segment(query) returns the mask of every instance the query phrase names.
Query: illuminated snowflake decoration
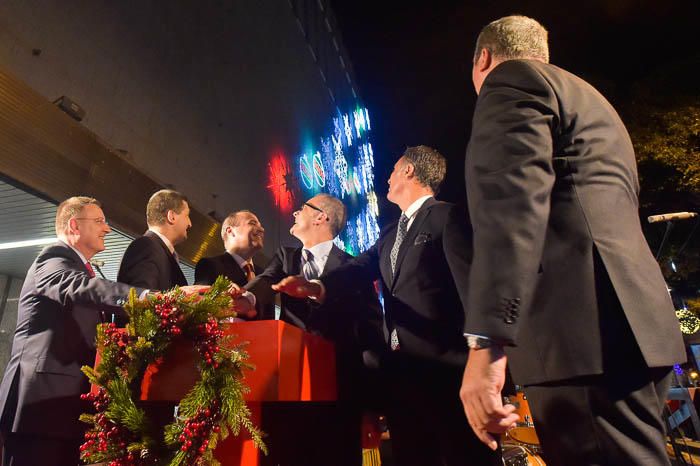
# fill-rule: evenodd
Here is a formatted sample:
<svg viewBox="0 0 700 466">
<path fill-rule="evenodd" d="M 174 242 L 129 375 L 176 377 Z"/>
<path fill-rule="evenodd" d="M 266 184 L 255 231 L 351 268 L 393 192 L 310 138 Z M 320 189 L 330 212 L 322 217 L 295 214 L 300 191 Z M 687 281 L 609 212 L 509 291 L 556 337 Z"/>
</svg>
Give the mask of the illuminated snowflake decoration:
<svg viewBox="0 0 700 466">
<path fill-rule="evenodd" d="M 296 186 L 308 196 L 321 192 L 325 192 L 345 201 L 348 208 L 348 220 L 345 228 L 334 241 L 338 247 L 352 254 L 356 254 L 367 249 L 377 241 L 379 233 L 378 220 L 379 208 L 375 188 L 375 164 L 373 150 L 368 138 L 371 127 L 367 109 L 359 106 L 347 113 L 338 112 L 332 120 L 332 127 L 327 136 L 319 138 L 320 150 L 309 148 L 295 158 L 294 176 L 298 177 Z M 275 170 L 276 180 L 271 186 L 280 183 L 280 173 L 286 173 L 282 170 Z M 290 177 L 289 173 L 281 176 L 285 179 Z"/>
<path fill-rule="evenodd" d="M 353 137 L 353 133 L 351 125 L 349 119 L 349 117 L 346 113 L 343 117 L 345 135 L 347 140 L 347 144 L 348 146 L 352 146 Z"/>
<path fill-rule="evenodd" d="M 341 154 L 336 153 L 333 167 L 336 174 L 338 178 L 341 191 L 341 197 L 344 197 L 346 193 L 349 193 L 348 186 L 348 166 L 347 162 L 341 151 Z"/>
<path fill-rule="evenodd" d="M 356 219 L 357 244 L 360 251 L 364 251 L 367 247 L 365 227 L 362 216 L 358 216 Z"/>
</svg>

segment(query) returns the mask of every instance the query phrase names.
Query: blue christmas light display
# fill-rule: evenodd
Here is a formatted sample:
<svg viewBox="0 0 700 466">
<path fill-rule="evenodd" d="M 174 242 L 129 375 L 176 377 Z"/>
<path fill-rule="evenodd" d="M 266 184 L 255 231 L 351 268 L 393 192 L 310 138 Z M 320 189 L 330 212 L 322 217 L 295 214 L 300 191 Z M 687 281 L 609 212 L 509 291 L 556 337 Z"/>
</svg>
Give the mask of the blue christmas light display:
<svg viewBox="0 0 700 466">
<path fill-rule="evenodd" d="M 374 191 L 374 156 L 369 137 L 371 130 L 369 115 L 367 109 L 359 107 L 347 113 L 340 113 L 332 119 L 332 125 L 328 136 L 320 138 L 319 149 L 310 156 L 305 153 L 297 157 L 297 170 L 301 181 L 300 186 L 306 198 L 321 192 L 326 192 L 342 200 L 348 209 L 348 219 L 346 227 L 335 240 L 336 245 L 353 255 L 360 253 L 369 248 L 377 239 L 379 234 L 377 197 Z"/>
</svg>

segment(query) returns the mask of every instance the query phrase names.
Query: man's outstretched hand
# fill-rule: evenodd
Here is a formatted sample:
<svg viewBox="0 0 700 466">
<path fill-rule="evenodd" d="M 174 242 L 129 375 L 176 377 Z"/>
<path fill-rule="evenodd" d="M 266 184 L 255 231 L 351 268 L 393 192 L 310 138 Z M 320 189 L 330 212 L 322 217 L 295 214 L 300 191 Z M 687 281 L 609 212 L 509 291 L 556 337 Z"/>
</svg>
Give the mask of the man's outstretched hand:
<svg viewBox="0 0 700 466">
<path fill-rule="evenodd" d="M 206 285 L 187 285 L 189 286 L 184 286 L 180 287 L 180 291 L 181 289 L 187 296 L 194 295 L 202 294 L 206 292 L 210 289 L 210 286 Z"/>
<path fill-rule="evenodd" d="M 317 299 L 321 298 L 322 288 L 318 283 L 311 282 L 307 280 L 301 275 L 294 276 L 288 276 L 276 284 L 272 285 L 273 290 L 284 293 L 290 296 L 298 298 L 308 298 Z"/>
</svg>

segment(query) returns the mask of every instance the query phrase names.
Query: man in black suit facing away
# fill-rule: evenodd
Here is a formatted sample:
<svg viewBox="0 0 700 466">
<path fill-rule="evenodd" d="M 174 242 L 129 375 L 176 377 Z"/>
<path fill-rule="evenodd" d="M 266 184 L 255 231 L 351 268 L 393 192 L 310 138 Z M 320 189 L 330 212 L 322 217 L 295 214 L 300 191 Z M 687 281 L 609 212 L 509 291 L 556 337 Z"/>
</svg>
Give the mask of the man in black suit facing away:
<svg viewBox="0 0 700 466">
<path fill-rule="evenodd" d="M 511 15 L 488 24 L 478 37 L 473 66 L 473 81 L 478 94 L 466 164 L 469 209 L 474 230 L 474 257 L 469 285 L 468 313 L 465 328 L 470 348 L 461 395 L 471 426 L 484 442 L 495 446 L 495 438 L 516 420 L 511 406 L 503 407 L 499 395 L 507 357 L 515 382 L 524 385 L 548 465 L 667 465 L 662 410 L 671 379 L 671 366 L 686 359 L 677 319 L 662 276 L 641 231 L 637 197 L 639 188 L 634 152 L 628 133 L 613 107 L 589 83 L 548 63 L 547 31 L 533 19 Z"/>
<path fill-rule="evenodd" d="M 333 313 L 335 303 L 351 300 L 350 291 L 374 280 L 380 281 L 384 303 L 389 352 L 385 368 L 388 391 L 387 397 L 388 409 L 387 418 L 397 465 L 426 466 L 501 465 L 501 454 L 485 447 L 470 430 L 458 396 L 467 349 L 463 334 L 466 291 L 471 255 L 471 235 L 463 210 L 452 204 L 434 199 L 446 172 L 446 161 L 440 153 L 426 146 L 408 147 L 397 163 L 389 179 L 388 199 L 403 210 L 400 220 L 383 229 L 376 244 L 355 259 L 321 277 L 317 284 L 298 277 L 287 277 L 274 288 L 294 296 L 310 296 L 322 299 L 329 314 Z"/>
<path fill-rule="evenodd" d="M 357 458 L 344 458 L 342 464 L 356 465 L 361 463 L 360 430 L 361 408 L 377 402 L 376 376 L 367 366 L 377 365 L 378 353 L 383 349 L 383 336 L 380 304 L 372 284 L 368 282 L 353 289 L 351 293 L 353 299 L 343 303 L 334 304 L 334 312 L 325 312 L 319 304 L 311 300 L 282 295 L 280 319 L 313 333 L 318 334 L 332 341 L 336 348 L 339 400 L 350 405 L 347 434 L 356 442 Z M 346 222 L 346 208 L 340 200 L 323 192 L 311 198 L 294 213 L 294 223 L 289 232 L 302 242 L 302 247 L 281 247 L 277 252 L 266 269 L 245 287 L 256 296 L 261 319 L 274 319 L 272 302 L 276 293 L 271 286 L 287 276 L 301 274 L 309 279 L 318 279 L 353 258 L 333 244 L 333 240 L 344 227 Z"/>
<path fill-rule="evenodd" d="M 146 215 L 148 230 L 143 236 L 134 240 L 128 247 L 122 259 L 118 275 L 118 281 L 137 287 L 161 290 L 168 290 L 176 286 L 183 286 L 188 285 L 186 279 L 178 263 L 175 246 L 186 239 L 188 230 L 191 226 L 189 215 L 190 210 L 187 198 L 176 191 L 165 189 L 157 192 L 148 200 Z"/>
<path fill-rule="evenodd" d="M 253 258 L 264 246 L 264 229 L 256 215 L 246 209 L 232 213 L 222 222 L 221 235 L 225 248 L 225 252 L 217 257 L 203 258 L 197 263 L 195 270 L 195 284 L 211 285 L 221 274 L 237 285 L 244 286 L 257 275 L 261 273 L 264 269 L 254 263 Z"/>
<path fill-rule="evenodd" d="M 0 388 L 0 430 L 4 438 L 3 465 L 20 466 L 54 465 L 71 466 L 79 463 L 79 447 L 82 442 L 85 425 L 78 420 L 80 414 L 91 408 L 80 401 L 80 394 L 89 391 L 89 382 L 79 369 L 84 365 L 93 366 L 95 359 L 96 325 L 104 321 L 104 312 L 114 313 L 123 318 L 127 317 L 121 307 L 128 297 L 131 286 L 96 278 L 89 260 L 97 253 L 105 249 L 104 238 L 111 230 L 98 201 L 89 197 L 71 197 L 58 206 L 55 225 L 58 242 L 43 249 L 28 271 L 21 291 L 18 309 L 18 320 L 9 361 Z M 195 292 L 204 287 L 188 287 L 185 292 Z M 137 287 L 137 292 L 142 295 L 148 291 Z"/>
</svg>

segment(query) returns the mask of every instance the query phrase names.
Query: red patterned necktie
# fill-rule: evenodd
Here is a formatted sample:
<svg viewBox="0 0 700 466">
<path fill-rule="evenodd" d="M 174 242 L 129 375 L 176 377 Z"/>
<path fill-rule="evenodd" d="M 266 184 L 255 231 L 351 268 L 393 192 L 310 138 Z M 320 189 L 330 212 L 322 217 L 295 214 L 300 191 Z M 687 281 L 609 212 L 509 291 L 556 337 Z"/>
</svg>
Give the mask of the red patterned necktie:
<svg viewBox="0 0 700 466">
<path fill-rule="evenodd" d="M 243 268 L 245 272 L 246 277 L 246 281 L 248 282 L 252 281 L 255 277 L 256 276 L 253 265 L 248 262 L 244 264 Z"/>
<path fill-rule="evenodd" d="M 85 266 L 87 270 L 90 277 L 93 278 L 96 276 L 96 275 L 92 266 L 89 261 L 85 263 Z"/>
</svg>

